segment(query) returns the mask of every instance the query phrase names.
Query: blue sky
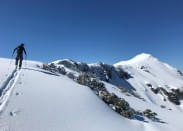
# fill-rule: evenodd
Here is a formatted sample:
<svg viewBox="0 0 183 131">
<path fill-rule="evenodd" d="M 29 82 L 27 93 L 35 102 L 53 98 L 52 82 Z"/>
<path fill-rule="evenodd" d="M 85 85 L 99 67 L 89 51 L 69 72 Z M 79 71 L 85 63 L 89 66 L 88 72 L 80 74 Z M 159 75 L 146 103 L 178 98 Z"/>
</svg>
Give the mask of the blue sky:
<svg viewBox="0 0 183 131">
<path fill-rule="evenodd" d="M 166 62 L 179 68 L 183 67 L 182 57 L 183 55 L 182 48 L 183 50 L 183 1 L 179 0 L 0 0 L 0 40 L 1 44 L 0 53 L 0 57 L 11 57 L 12 51 L 19 43 L 24 42 L 27 50 L 29 59 L 47 62 L 65 58 L 69 58 L 78 61 L 82 61 L 90 63 L 100 61 L 111 64 L 119 61 L 128 59 L 142 52 L 150 53 L 161 60 Z"/>
</svg>

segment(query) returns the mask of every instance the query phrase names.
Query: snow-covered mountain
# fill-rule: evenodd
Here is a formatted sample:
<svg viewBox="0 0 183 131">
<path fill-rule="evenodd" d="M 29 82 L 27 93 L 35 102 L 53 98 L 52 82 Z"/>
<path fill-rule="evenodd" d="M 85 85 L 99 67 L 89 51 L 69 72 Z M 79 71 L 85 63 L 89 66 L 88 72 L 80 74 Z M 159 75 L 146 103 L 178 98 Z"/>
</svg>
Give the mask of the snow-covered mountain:
<svg viewBox="0 0 183 131">
<path fill-rule="evenodd" d="M 143 53 L 143 54 L 138 55 L 130 60 L 128 61 L 124 61 L 114 64 L 115 67 L 124 69 L 124 70 L 128 72 L 132 75 L 133 79 L 129 79 L 128 82 L 134 87 L 136 87 L 137 92 L 141 93 L 143 94 L 139 94 L 148 101 L 150 101 L 157 104 L 164 104 L 165 96 L 159 94 L 161 94 L 162 93 L 158 93 L 163 99 L 157 100 L 153 100 L 158 98 L 153 96 L 151 98 L 146 92 L 149 89 L 146 87 L 150 87 L 150 88 L 155 90 L 164 89 L 168 92 L 175 91 L 173 90 L 178 90 L 182 91 L 183 89 L 183 76 L 182 72 L 171 66 L 158 60 L 158 59 L 149 54 L 147 54 Z M 143 89 L 145 92 L 141 92 Z M 162 102 L 162 103 L 160 102 L 161 100 Z"/>
<path fill-rule="evenodd" d="M 88 64 L 67 59 L 54 61 L 48 64 L 44 64 L 40 62 L 29 61 L 25 62 L 22 70 L 16 71 L 12 60 L 1 58 L 0 63 L 0 131 L 58 131 L 62 130 L 69 131 L 115 131 L 119 130 L 130 131 L 182 131 L 183 127 L 182 123 L 183 117 L 183 76 L 182 72 L 148 54 L 143 53 L 135 57 L 128 61 L 124 61 L 111 65 L 102 63 Z"/>
</svg>

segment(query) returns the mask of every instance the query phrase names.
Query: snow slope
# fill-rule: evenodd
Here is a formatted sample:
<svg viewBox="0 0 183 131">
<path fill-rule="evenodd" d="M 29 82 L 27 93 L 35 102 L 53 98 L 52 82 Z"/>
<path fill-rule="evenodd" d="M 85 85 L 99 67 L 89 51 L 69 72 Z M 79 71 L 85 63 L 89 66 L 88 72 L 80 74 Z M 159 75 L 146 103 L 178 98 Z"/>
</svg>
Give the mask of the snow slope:
<svg viewBox="0 0 183 131">
<path fill-rule="evenodd" d="M 121 68 L 130 73 L 134 77 L 125 81 L 129 82 L 134 87 L 136 91 L 145 101 L 129 95 L 127 95 L 121 92 L 119 87 L 111 82 L 104 82 L 108 91 L 113 93 L 129 102 L 131 106 L 137 110 L 144 110 L 149 108 L 158 114 L 158 118 L 163 122 L 158 122 L 147 119 L 144 121 L 124 118 L 115 112 L 107 105 L 87 87 L 80 85 L 65 75 L 57 74 L 40 69 L 39 67 L 43 63 L 30 61 L 26 63 L 21 71 L 15 71 L 13 64 L 10 64 L 11 60 L 0 58 L 0 89 L 4 92 L 0 97 L 1 102 L 0 107 L 1 112 L 0 115 L 0 131 L 116 131 L 120 130 L 127 131 L 182 131 L 183 129 L 182 123 L 183 117 L 183 111 L 181 107 L 182 104 L 178 106 L 168 101 L 164 102 L 161 95 L 156 95 L 147 87 L 146 83 L 151 83 L 155 87 L 160 85 L 167 89 L 176 88 L 182 88 L 182 77 L 178 74 L 176 69 L 168 65 L 161 62 L 150 55 L 142 54 L 131 60 L 126 62 L 121 62 L 114 65 L 117 68 Z M 70 68 L 65 68 L 67 72 L 72 72 L 78 75 L 80 73 Z M 100 65 L 91 63 L 92 69 L 99 69 Z M 165 105 L 167 108 L 161 108 L 160 105 Z M 68 60 L 72 65 L 73 61 Z M 56 64 L 60 64 L 57 60 Z M 64 67 L 63 63 L 61 67 Z M 142 69 L 140 68 L 146 66 Z"/>
<path fill-rule="evenodd" d="M 140 96 L 146 100 L 152 103 L 161 105 L 164 104 L 163 98 L 162 96 L 158 96 L 162 98 L 160 99 L 154 95 L 155 94 L 149 93 L 149 88 L 147 88 L 147 84 L 150 84 L 153 88 L 157 89 L 155 88 L 161 87 L 169 91 L 172 89 L 178 89 L 182 90 L 183 88 L 183 76 L 182 76 L 179 74 L 177 69 L 167 64 L 160 61 L 156 58 L 149 54 L 141 53 L 143 54 L 138 55 L 130 60 L 128 61 L 124 61 L 114 64 L 115 67 L 124 69 L 126 71 L 131 74 L 133 78 L 128 80 L 127 81 L 134 87 L 136 87 L 136 89 Z"/>
<path fill-rule="evenodd" d="M 18 78 L 12 86 L 13 90 L 11 93 L 11 96 L 3 109 L 3 111 L 0 115 L 0 130 L 3 131 L 61 131 L 59 130 L 68 131 L 96 131 L 107 130 L 105 131 L 118 130 L 127 130 L 132 125 L 131 129 L 135 130 L 144 128 L 141 126 L 140 122 L 130 122 L 130 120 L 123 118 L 113 111 L 105 104 L 88 88 L 77 84 L 73 81 L 65 76 L 50 75 L 48 72 L 45 72 L 28 64 L 24 69 L 18 73 Z M 13 66 L 10 71 L 6 73 L 13 72 Z M 1 63 L 4 64 L 2 59 L 0 59 Z"/>
</svg>

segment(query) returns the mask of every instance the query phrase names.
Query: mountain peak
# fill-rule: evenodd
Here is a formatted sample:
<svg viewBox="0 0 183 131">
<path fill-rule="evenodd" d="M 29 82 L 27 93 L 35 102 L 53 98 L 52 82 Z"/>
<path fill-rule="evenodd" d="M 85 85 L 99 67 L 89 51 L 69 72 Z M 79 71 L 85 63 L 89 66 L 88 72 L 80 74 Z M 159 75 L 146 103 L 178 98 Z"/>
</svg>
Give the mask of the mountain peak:
<svg viewBox="0 0 183 131">
<path fill-rule="evenodd" d="M 144 57 L 152 57 L 152 55 L 148 53 L 142 53 L 136 56 L 137 58 L 137 56 Z"/>
<path fill-rule="evenodd" d="M 131 60 L 142 61 L 140 60 L 145 60 L 153 58 L 156 58 L 154 57 L 150 54 L 146 53 L 142 53 L 132 58 Z"/>
<path fill-rule="evenodd" d="M 115 64 L 113 65 L 118 65 L 131 64 L 137 63 L 145 61 L 153 60 L 157 60 L 157 58 L 156 58 L 150 54 L 146 53 L 142 53 L 140 54 L 139 54 L 129 60 L 125 61 L 122 61 Z"/>
<path fill-rule="evenodd" d="M 64 62 L 71 63 L 75 63 L 75 61 L 70 59 L 60 59 L 62 60 L 57 60 L 51 63 L 59 64 L 66 63 Z"/>
</svg>

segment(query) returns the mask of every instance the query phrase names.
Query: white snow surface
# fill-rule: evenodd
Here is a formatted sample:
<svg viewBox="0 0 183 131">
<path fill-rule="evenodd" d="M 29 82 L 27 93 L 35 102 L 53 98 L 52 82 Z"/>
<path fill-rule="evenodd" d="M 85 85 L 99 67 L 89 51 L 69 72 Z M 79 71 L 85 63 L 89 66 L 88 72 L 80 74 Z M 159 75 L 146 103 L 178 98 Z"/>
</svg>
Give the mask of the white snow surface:
<svg viewBox="0 0 183 131">
<path fill-rule="evenodd" d="M 178 89 L 182 90 L 183 88 L 183 76 L 182 76 L 176 71 L 179 71 L 175 68 L 167 64 L 162 62 L 156 58 L 149 54 L 143 53 L 139 55 L 138 55 L 130 60 L 128 61 L 124 61 L 114 64 L 115 67 L 124 69 L 126 71 L 131 74 L 133 78 L 128 80 L 128 81 L 132 86 L 136 88 L 137 92 L 140 93 L 141 96 L 147 100 L 150 100 L 146 97 L 149 97 L 146 92 L 148 90 L 147 85 L 147 84 L 151 84 L 153 88 L 161 87 L 166 89 L 167 90 L 174 89 Z M 151 100 L 152 102 L 157 103 L 155 99 L 154 101 L 153 98 L 157 98 L 153 96 L 153 97 Z"/>
<path fill-rule="evenodd" d="M 115 94 L 129 102 L 130 106 L 137 110 L 141 110 L 150 109 L 158 114 L 158 117 L 163 123 L 153 121 L 146 119 L 146 122 L 138 120 L 128 119 L 121 116 L 115 112 L 107 105 L 87 87 L 78 84 L 74 81 L 63 75 L 55 75 L 52 73 L 40 69 L 37 65 L 43 64 L 39 62 L 28 61 L 23 64 L 22 70 L 18 71 L 14 71 L 14 61 L 7 59 L 0 58 L 0 91 L 2 88 L 4 92 L 0 97 L 0 131 L 183 131 L 183 127 L 182 123 L 183 117 L 183 104 L 177 106 L 169 102 L 164 102 L 161 97 L 155 94 L 147 88 L 146 84 L 151 83 L 154 88 L 161 86 L 166 89 L 177 88 L 183 88 L 183 77 L 178 74 L 176 69 L 159 61 L 159 60 L 148 54 L 142 54 L 129 61 L 121 62 L 114 65 L 115 67 L 122 68 L 129 72 L 134 77 L 127 81 L 136 89 L 136 91 L 139 95 L 147 101 L 145 101 L 122 93 L 117 86 L 104 82 L 108 91 Z M 166 105 L 165 109 L 160 108 L 160 105 Z M 142 65 L 146 68 L 141 69 Z M 143 71 L 148 70 L 149 72 Z"/>
</svg>

